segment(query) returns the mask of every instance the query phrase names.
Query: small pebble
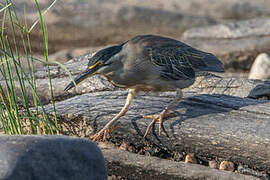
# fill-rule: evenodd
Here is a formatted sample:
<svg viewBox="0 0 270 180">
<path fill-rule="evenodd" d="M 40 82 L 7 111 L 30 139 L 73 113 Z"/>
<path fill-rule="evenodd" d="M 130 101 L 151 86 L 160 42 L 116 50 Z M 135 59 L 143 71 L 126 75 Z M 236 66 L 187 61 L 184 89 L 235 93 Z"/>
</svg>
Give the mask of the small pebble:
<svg viewBox="0 0 270 180">
<path fill-rule="evenodd" d="M 209 167 L 214 169 L 218 169 L 218 164 L 215 160 L 211 160 L 210 162 L 209 160 Z"/>
<path fill-rule="evenodd" d="M 67 116 L 68 119 L 71 119 L 75 116 L 72 114 L 68 113 Z"/>
<path fill-rule="evenodd" d="M 234 171 L 235 167 L 234 168 L 234 163 L 233 163 L 229 161 L 222 161 L 220 164 L 220 165 L 219 169 L 222 170 L 230 171 Z"/>
<path fill-rule="evenodd" d="M 187 154 L 185 158 L 185 163 L 190 163 L 197 164 L 198 163 L 196 157 L 195 158 L 194 154 Z"/>
<path fill-rule="evenodd" d="M 87 121 L 87 117 L 85 116 L 83 116 L 82 119 L 82 121 L 86 122 Z"/>
<path fill-rule="evenodd" d="M 117 177 L 114 175 L 110 175 L 112 176 L 108 176 L 108 180 L 116 180 Z"/>
<path fill-rule="evenodd" d="M 97 142 L 97 143 L 100 148 L 103 148 L 112 149 L 117 147 L 112 143 L 110 142 L 105 142 L 101 141 L 102 142 Z"/>
<path fill-rule="evenodd" d="M 119 148 L 120 149 L 126 151 L 128 150 L 128 144 L 125 142 L 123 142 Z"/>
<path fill-rule="evenodd" d="M 127 151 L 131 152 L 136 153 L 136 148 L 132 146 L 128 146 Z"/>
</svg>

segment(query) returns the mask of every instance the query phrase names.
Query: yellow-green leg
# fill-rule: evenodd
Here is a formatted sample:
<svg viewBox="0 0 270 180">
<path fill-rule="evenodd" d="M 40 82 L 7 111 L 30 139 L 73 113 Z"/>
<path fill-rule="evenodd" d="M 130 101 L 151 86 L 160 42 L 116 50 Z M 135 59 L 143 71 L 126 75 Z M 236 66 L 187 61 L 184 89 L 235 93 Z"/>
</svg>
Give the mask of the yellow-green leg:
<svg viewBox="0 0 270 180">
<path fill-rule="evenodd" d="M 169 117 L 175 117 L 176 115 L 172 113 L 168 114 L 167 112 L 172 109 L 175 105 L 177 105 L 180 100 L 182 99 L 183 95 L 181 89 L 177 89 L 176 96 L 174 100 L 159 114 L 157 115 L 143 116 L 144 118 L 153 119 L 154 119 L 148 126 L 146 131 L 144 135 L 145 138 L 148 134 L 149 134 L 150 130 L 153 126 L 155 123 L 159 123 L 159 135 L 160 135 L 162 130 L 164 130 L 163 123 L 163 119 Z"/>
<path fill-rule="evenodd" d="M 97 133 L 90 137 L 91 140 L 96 141 L 100 141 L 98 140 L 103 139 L 103 141 L 105 141 L 111 131 L 112 132 L 116 127 L 117 126 L 113 126 L 118 119 L 126 114 L 131 103 L 133 98 L 136 96 L 137 92 L 135 89 L 130 89 L 127 97 L 126 100 L 125 104 L 119 113 L 111 120 L 105 125 L 103 129 L 102 129 Z"/>
</svg>

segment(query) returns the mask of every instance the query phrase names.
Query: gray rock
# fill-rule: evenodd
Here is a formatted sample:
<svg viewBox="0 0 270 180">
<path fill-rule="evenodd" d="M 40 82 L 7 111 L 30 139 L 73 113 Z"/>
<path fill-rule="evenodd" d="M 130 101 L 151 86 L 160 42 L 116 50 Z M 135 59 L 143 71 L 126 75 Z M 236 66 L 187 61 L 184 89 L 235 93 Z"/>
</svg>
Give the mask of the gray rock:
<svg viewBox="0 0 270 180">
<path fill-rule="evenodd" d="M 222 24 L 215 25 L 206 27 L 201 27 L 193 28 L 183 33 L 183 38 L 187 39 L 188 38 L 196 38 L 217 39 L 232 39 L 243 38 L 253 36 L 269 36 L 270 34 L 270 20 L 268 19 L 253 19 L 251 20 L 239 21 Z"/>
<path fill-rule="evenodd" d="M 249 94 L 248 95 L 249 98 L 255 98 L 253 99 L 263 98 L 270 99 L 270 81 L 264 81 L 264 82 L 257 85 L 252 89 L 251 90 Z"/>
<path fill-rule="evenodd" d="M 263 53 L 259 55 L 258 55 L 255 60 L 251 68 L 248 79 L 270 79 L 270 58 L 267 53 Z"/>
<path fill-rule="evenodd" d="M 60 180 L 77 179 L 97 179 L 95 180 L 107 179 L 105 163 L 103 156 L 99 148 L 92 142 L 83 139 L 59 136 L 12 136 L 0 135 L 0 180 L 20 180 L 24 179 L 47 180 L 56 179 Z"/>
<path fill-rule="evenodd" d="M 193 28 L 187 31 L 183 35 L 183 39 L 188 43 L 203 50 L 211 52 L 218 56 L 225 64 L 225 68 L 231 70 L 235 70 L 248 71 L 257 55 L 264 52 L 266 53 L 270 53 L 270 19 L 253 19 L 251 20 L 241 21 L 221 24 L 207 27 Z"/>
<path fill-rule="evenodd" d="M 146 0 L 143 4 L 146 6 L 153 6 L 157 8 L 168 9 L 174 11 L 178 11 L 186 13 L 190 13 L 194 15 L 209 16 L 218 19 L 231 19 L 235 20 L 242 19 L 248 19 L 258 17 L 265 17 L 270 15 L 269 11 L 270 5 L 269 1 L 261 0 L 256 1 L 246 0 L 240 0 L 242 1 L 234 0 L 221 0 L 217 1 L 213 0 L 191 0 L 187 1 L 169 0 L 165 2 L 161 0 L 158 0 L 154 2 L 150 0 Z M 134 3 L 139 3 L 135 1 Z M 133 0 L 128 0 L 131 1 Z"/>
</svg>

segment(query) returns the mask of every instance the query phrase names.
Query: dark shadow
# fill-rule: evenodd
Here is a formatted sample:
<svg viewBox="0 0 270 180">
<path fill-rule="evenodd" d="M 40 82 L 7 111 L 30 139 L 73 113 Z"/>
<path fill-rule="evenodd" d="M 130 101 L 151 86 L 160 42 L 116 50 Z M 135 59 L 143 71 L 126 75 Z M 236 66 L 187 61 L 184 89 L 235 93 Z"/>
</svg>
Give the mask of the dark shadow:
<svg viewBox="0 0 270 180">
<path fill-rule="evenodd" d="M 252 99 L 233 96 L 217 94 L 211 94 L 213 95 L 205 94 L 201 94 L 194 96 L 188 97 L 181 101 L 174 109 L 174 110 L 186 108 L 186 112 L 182 114 L 179 114 L 178 119 L 177 119 L 170 124 L 170 129 L 173 133 L 174 131 L 174 127 L 177 125 L 181 125 L 181 123 L 192 118 L 197 118 L 201 116 L 213 114 L 224 113 L 229 112 L 233 110 L 238 110 L 242 108 L 247 106 L 267 103 L 270 101 Z"/>
<path fill-rule="evenodd" d="M 222 113 L 229 112 L 233 110 L 238 110 L 246 106 L 261 104 L 269 102 L 264 100 L 257 100 L 248 98 L 244 98 L 233 96 L 217 94 L 211 94 L 213 95 L 205 94 L 201 94 L 193 96 L 187 93 L 186 92 L 187 97 L 183 99 L 180 103 L 173 108 L 171 112 L 175 112 L 178 116 L 174 118 L 164 119 L 164 122 L 173 119 L 170 123 L 169 128 L 173 135 L 175 131 L 173 127 L 181 125 L 181 123 L 188 120 L 192 118 L 198 118 L 205 115 Z M 138 133 L 138 134 L 142 136 L 144 135 L 138 127 L 135 121 L 142 119 L 142 116 L 139 116 L 132 118 L 131 122 L 134 128 Z M 155 125 L 154 125 L 151 132 L 155 137 L 159 141 L 161 141 L 158 135 L 158 128 L 155 128 Z M 161 112 L 163 107 L 162 106 L 159 112 L 154 112 L 151 114 L 157 114 Z M 182 109 L 186 110 L 184 114 L 178 111 Z"/>
</svg>

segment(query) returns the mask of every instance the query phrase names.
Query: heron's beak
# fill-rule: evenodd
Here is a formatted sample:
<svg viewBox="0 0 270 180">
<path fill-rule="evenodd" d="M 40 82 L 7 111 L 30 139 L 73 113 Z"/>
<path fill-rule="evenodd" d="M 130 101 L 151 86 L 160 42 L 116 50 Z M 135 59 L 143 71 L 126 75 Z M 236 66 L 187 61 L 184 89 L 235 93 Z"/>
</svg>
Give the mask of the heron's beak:
<svg viewBox="0 0 270 180">
<path fill-rule="evenodd" d="M 82 81 L 88 77 L 95 75 L 97 70 L 101 67 L 103 63 L 100 61 L 98 62 L 94 65 L 91 66 L 85 71 L 81 74 L 76 77 L 75 78 L 73 83 L 73 81 L 68 84 L 65 88 L 64 91 L 67 91 L 74 87 Z M 75 81 L 75 85 L 74 83 Z"/>
</svg>

